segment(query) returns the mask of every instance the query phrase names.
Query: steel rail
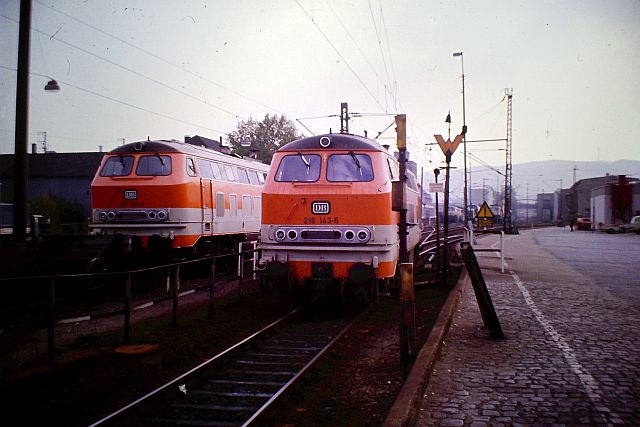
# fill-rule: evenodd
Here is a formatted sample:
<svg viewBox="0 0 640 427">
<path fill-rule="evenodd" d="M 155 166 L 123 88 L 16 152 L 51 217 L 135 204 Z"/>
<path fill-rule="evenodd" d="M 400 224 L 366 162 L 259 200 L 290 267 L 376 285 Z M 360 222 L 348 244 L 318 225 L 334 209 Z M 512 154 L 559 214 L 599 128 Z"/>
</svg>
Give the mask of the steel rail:
<svg viewBox="0 0 640 427">
<path fill-rule="evenodd" d="M 185 373 L 143 396 L 103 418 L 91 424 L 90 427 L 101 425 L 127 412 L 141 403 L 157 395 L 161 392 L 199 371 L 211 363 L 219 359 L 234 350 L 263 334 L 289 318 L 301 310 L 300 306 L 284 316 L 268 325 L 218 354 L 193 368 Z"/>
<path fill-rule="evenodd" d="M 248 426 L 259 419 L 286 391 L 298 381 L 307 370 L 315 364 L 317 360 L 323 356 L 352 326 L 356 321 L 360 319 L 367 310 L 364 310 L 359 314 L 347 325 L 318 353 L 303 367 L 286 383 L 245 422 L 242 425 L 243 427 Z"/>
</svg>

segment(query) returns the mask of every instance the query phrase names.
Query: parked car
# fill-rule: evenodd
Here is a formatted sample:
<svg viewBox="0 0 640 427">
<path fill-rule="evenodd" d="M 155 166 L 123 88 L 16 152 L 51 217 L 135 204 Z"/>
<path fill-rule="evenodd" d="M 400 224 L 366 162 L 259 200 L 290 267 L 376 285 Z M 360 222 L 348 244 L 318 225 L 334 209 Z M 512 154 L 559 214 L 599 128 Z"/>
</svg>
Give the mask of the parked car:
<svg viewBox="0 0 640 427">
<path fill-rule="evenodd" d="M 629 223 L 620 225 L 619 230 L 620 228 L 620 232 L 625 232 L 629 231 L 631 232 L 635 232 L 640 235 L 640 216 L 634 216 Z"/>
<path fill-rule="evenodd" d="M 580 217 L 576 219 L 576 221 L 575 225 L 577 230 L 591 230 L 591 220 L 588 218 L 584 218 Z"/>
</svg>

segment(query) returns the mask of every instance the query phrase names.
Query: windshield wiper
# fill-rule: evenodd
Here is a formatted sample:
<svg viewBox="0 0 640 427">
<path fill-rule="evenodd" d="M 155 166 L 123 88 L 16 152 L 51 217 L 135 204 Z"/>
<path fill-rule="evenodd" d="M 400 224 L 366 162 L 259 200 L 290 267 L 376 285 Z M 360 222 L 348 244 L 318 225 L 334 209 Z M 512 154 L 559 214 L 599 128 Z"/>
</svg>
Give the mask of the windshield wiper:
<svg viewBox="0 0 640 427">
<path fill-rule="evenodd" d="M 301 152 L 297 153 L 299 154 L 303 162 L 307 168 L 307 173 L 305 174 L 309 175 L 311 166 L 309 160 L 305 158 L 305 157 Z"/>
<path fill-rule="evenodd" d="M 164 173 L 165 167 L 165 163 L 162 157 L 162 156 L 157 153 L 155 153 L 155 157 L 156 155 L 160 161 L 160 162 L 162 166 L 161 173 Z"/>
<path fill-rule="evenodd" d="M 356 165 L 361 176 L 363 175 L 361 166 L 359 161 L 353 151 L 350 151 L 349 154 L 353 160 Z"/>
</svg>

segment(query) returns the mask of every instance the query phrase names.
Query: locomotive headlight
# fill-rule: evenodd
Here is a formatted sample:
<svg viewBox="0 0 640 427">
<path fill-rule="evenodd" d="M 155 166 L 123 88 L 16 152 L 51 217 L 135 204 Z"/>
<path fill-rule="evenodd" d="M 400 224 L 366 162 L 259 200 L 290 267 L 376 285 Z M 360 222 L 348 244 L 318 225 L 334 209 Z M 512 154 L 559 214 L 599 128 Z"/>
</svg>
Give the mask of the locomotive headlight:
<svg viewBox="0 0 640 427">
<path fill-rule="evenodd" d="M 298 236 L 298 235 L 297 231 L 293 230 L 289 230 L 287 234 L 288 238 L 291 240 L 296 240 Z"/>
<path fill-rule="evenodd" d="M 275 236 L 277 241 L 281 241 L 285 239 L 286 235 L 286 232 L 282 229 L 278 229 L 277 231 L 276 229 Z"/>
<path fill-rule="evenodd" d="M 109 211 L 107 214 L 107 219 L 111 221 L 115 220 L 116 216 L 116 213 L 113 211 Z"/>
<path fill-rule="evenodd" d="M 168 219 L 168 212 L 164 210 L 161 210 L 157 212 L 157 219 L 161 221 L 164 221 Z"/>
<path fill-rule="evenodd" d="M 107 219 L 107 212 L 103 211 L 100 211 L 98 215 L 98 219 L 101 221 L 106 221 Z"/>
<path fill-rule="evenodd" d="M 362 229 L 358 231 L 357 236 L 359 241 L 364 242 L 368 241 L 369 237 L 369 231 L 366 229 Z"/>
<path fill-rule="evenodd" d="M 154 211 L 148 211 L 147 214 L 148 219 L 153 220 L 155 220 L 157 217 L 157 213 Z"/>
<path fill-rule="evenodd" d="M 346 240 L 353 240 L 355 236 L 355 234 L 353 230 L 347 230 L 346 232 L 345 230 L 344 236 Z"/>
</svg>

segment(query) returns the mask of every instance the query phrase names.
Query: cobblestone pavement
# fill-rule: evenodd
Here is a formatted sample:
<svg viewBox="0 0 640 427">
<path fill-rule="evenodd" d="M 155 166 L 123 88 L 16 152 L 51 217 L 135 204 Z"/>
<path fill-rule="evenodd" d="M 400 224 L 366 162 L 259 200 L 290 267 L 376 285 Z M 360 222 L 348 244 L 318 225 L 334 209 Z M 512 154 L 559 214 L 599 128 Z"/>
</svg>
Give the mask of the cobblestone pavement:
<svg viewBox="0 0 640 427">
<path fill-rule="evenodd" d="M 530 230 L 515 236 L 506 236 L 507 268 L 500 274 L 500 263 L 495 253 L 476 253 L 506 338 L 492 341 L 483 325 L 472 287 L 466 286 L 449 332 L 419 409 L 416 425 L 471 426 L 495 425 L 640 425 L 640 352 L 637 347 L 640 337 L 640 307 L 630 299 L 623 299 L 572 268 L 537 245 L 534 236 L 540 230 Z M 487 237 L 479 240 L 477 247 L 497 247 L 497 237 Z"/>
</svg>

